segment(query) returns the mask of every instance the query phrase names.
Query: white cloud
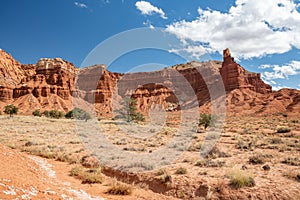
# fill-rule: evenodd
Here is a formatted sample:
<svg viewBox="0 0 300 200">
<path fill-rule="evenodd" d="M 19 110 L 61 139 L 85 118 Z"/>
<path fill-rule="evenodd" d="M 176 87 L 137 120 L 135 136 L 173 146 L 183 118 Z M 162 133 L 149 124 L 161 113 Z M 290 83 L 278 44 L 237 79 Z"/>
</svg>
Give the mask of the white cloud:
<svg viewBox="0 0 300 200">
<path fill-rule="evenodd" d="M 276 91 L 277 91 L 284 88 L 289 88 L 291 87 L 280 85 L 276 86 L 272 86 L 272 89 Z"/>
<path fill-rule="evenodd" d="M 185 45 L 187 46 L 185 46 L 181 48 L 174 48 L 169 50 L 170 53 L 174 53 L 177 54 L 182 55 L 182 53 L 188 53 L 189 57 L 193 59 L 194 58 L 199 59 L 202 55 L 206 54 L 206 49 L 201 46 Z"/>
<path fill-rule="evenodd" d="M 266 64 L 262 64 L 264 65 L 261 65 L 257 68 L 261 69 L 265 69 L 272 68 L 272 65 Z"/>
<path fill-rule="evenodd" d="M 160 8 L 154 6 L 150 3 L 146 1 L 137 1 L 135 5 L 138 10 L 140 10 L 143 15 L 151 15 L 155 13 L 159 14 L 161 18 L 166 19 L 167 19 L 167 18 L 163 10 Z"/>
<path fill-rule="evenodd" d="M 291 62 L 285 65 L 280 66 L 278 65 L 266 65 L 273 69 L 271 70 L 273 71 L 269 72 L 267 71 L 262 73 L 262 78 L 266 81 L 270 81 L 277 79 L 288 79 L 289 76 L 296 75 L 300 74 L 300 61 L 291 61 Z M 260 66 L 259 68 L 261 68 Z"/>
<path fill-rule="evenodd" d="M 147 20 L 146 22 L 143 22 L 143 25 L 150 27 L 149 28 L 153 30 L 154 29 L 156 28 L 152 25 L 151 21 Z"/>
<path fill-rule="evenodd" d="M 175 35 L 182 40 L 189 41 L 190 45 L 201 46 L 209 51 L 222 53 L 222 50 L 228 47 L 236 58 L 240 58 L 249 59 L 255 57 L 262 57 L 268 54 L 283 53 L 290 51 L 294 47 L 300 49 L 300 14 L 297 10 L 296 4 L 290 0 L 267 0 L 263 1 L 251 0 L 236 0 L 235 5 L 230 8 L 228 12 L 224 13 L 219 11 L 198 9 L 199 17 L 192 21 L 188 21 L 182 20 L 171 24 L 167 26 L 166 30 Z M 206 44 L 195 45 L 194 42 Z"/>
<path fill-rule="evenodd" d="M 88 6 L 86 4 L 77 2 L 74 2 L 74 5 L 80 8 L 88 8 Z"/>
</svg>

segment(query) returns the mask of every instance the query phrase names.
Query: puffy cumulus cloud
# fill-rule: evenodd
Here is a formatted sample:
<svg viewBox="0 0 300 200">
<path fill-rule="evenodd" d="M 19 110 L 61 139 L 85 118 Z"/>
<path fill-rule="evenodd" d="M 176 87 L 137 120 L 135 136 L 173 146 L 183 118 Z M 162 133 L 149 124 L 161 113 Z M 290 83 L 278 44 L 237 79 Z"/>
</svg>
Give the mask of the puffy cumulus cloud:
<svg viewBox="0 0 300 200">
<path fill-rule="evenodd" d="M 167 18 L 164 11 L 160 8 L 153 6 L 150 2 L 144 1 L 137 1 L 135 5 L 138 10 L 140 10 L 143 15 L 151 15 L 155 13 L 159 14 L 161 18 L 166 19 L 167 19 Z"/>
<path fill-rule="evenodd" d="M 74 2 L 74 5 L 80 8 L 88 8 L 88 6 L 86 4 L 77 2 Z"/>
<path fill-rule="evenodd" d="M 300 74 L 300 61 L 291 61 L 291 62 L 285 65 L 280 66 L 278 65 L 266 65 L 271 67 L 268 68 L 272 68 L 272 71 L 266 71 L 262 73 L 262 77 L 265 81 L 270 82 L 273 80 L 278 79 L 288 79 L 288 77 L 292 75 L 296 75 Z"/>
<path fill-rule="evenodd" d="M 190 45 L 195 42 L 207 44 L 204 46 L 199 44 L 195 46 L 201 46 L 209 52 L 217 52 L 222 53 L 223 49 L 228 47 L 235 56 L 239 59 L 249 59 L 255 57 L 262 57 L 268 54 L 283 53 L 287 52 L 294 47 L 300 49 L 300 14 L 297 9 L 297 4 L 290 0 L 267 0 L 263 1 L 251 0 L 236 0 L 235 5 L 230 8 L 228 12 L 224 13 L 214 10 L 209 10 L 198 9 L 199 16 L 194 21 L 186 21 L 184 20 L 173 23 L 167 26 L 166 31 L 176 35 L 179 39 L 189 41 Z"/>
</svg>

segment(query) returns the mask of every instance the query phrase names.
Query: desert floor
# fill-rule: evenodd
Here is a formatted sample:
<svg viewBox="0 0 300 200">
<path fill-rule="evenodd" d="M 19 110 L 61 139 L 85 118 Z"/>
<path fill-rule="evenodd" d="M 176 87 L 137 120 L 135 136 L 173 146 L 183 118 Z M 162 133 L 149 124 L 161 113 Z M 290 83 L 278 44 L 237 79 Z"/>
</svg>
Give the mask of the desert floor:
<svg viewBox="0 0 300 200">
<path fill-rule="evenodd" d="M 68 119 L 52 119 L 43 117 L 23 116 L 15 116 L 11 118 L 5 115 L 0 116 L 0 167 L 0 199 L 103 199 L 247 199 L 300 199 L 300 117 L 279 115 L 252 117 L 228 117 L 220 134 L 211 128 L 206 131 L 202 130 L 193 130 L 191 144 L 185 150 L 175 144 L 169 146 L 168 142 L 179 135 L 177 131 L 179 122 L 174 119 L 158 130 L 154 127 L 150 129 L 151 135 L 145 138 L 126 134 L 123 130 L 129 127 L 119 125 L 112 120 L 88 121 L 76 121 Z M 132 163 L 130 159 L 122 168 L 107 167 L 103 164 L 97 153 L 93 152 L 98 141 L 92 137 L 97 134 L 94 128 L 99 126 L 103 134 L 109 142 L 123 152 L 128 152 L 138 155 L 153 153 L 166 145 L 181 153 L 176 159 L 160 167 L 154 166 L 147 162 Z M 203 157 L 200 157 L 201 146 L 210 141 L 216 141 L 216 145 L 211 152 Z M 112 155 L 109 159 L 117 163 L 119 158 Z M 283 133 L 278 133 L 284 128 L 290 129 Z M 130 129 L 130 131 L 139 133 L 139 129 Z M 130 167 L 138 172 L 130 172 Z"/>
</svg>

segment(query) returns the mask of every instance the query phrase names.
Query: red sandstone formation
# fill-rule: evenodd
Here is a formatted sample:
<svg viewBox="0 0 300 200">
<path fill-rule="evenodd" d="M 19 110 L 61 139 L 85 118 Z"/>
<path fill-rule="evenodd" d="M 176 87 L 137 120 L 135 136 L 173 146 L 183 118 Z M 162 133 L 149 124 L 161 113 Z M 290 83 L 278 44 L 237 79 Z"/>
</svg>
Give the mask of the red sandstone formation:
<svg viewBox="0 0 300 200">
<path fill-rule="evenodd" d="M 227 92 L 237 89 L 247 88 L 256 92 L 266 94 L 272 92 L 272 87 L 269 85 L 264 83 L 261 78 L 259 73 L 255 73 L 246 71 L 245 69 L 235 62 L 233 57 L 231 57 L 231 54 L 228 48 L 223 51 L 223 60 L 222 67 L 220 70 L 221 75 L 223 79 L 225 87 Z"/>
<path fill-rule="evenodd" d="M 221 81 L 225 85 L 216 89 L 226 92 L 227 112 L 231 114 L 261 114 L 281 112 L 299 113 L 300 107 L 300 94 L 298 90 L 285 89 L 273 92 L 271 86 L 264 83 L 258 73 L 249 72 L 234 61 L 229 50 L 225 48 L 223 63 L 218 61 L 202 62 L 192 62 L 171 67 L 160 71 L 123 74 L 109 72 L 104 65 L 99 65 L 81 69 L 76 69 L 73 64 L 59 58 L 50 59 L 46 58 L 40 59 L 37 64 L 23 65 L 12 58 L 9 54 L 2 50 L 0 52 L 0 109 L 9 104 L 13 104 L 19 107 L 21 113 L 30 114 L 36 109 L 45 110 L 57 109 L 66 112 L 76 105 L 88 104 L 95 109 L 99 116 L 112 116 L 114 102 L 120 100 L 127 95 L 137 99 L 139 109 L 146 113 L 153 104 L 161 104 L 166 111 L 186 109 L 196 106 L 203 110 L 209 110 L 212 101 L 222 98 L 221 94 L 211 95 L 212 88 Z"/>
</svg>

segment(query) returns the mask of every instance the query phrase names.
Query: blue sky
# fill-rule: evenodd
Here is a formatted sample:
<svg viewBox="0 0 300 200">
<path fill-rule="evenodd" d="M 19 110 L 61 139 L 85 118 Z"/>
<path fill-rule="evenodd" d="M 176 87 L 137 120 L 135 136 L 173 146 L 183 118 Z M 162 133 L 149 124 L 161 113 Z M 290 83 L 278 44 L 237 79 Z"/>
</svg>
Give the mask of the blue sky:
<svg viewBox="0 0 300 200">
<path fill-rule="evenodd" d="M 140 65 L 144 66 L 150 63 L 156 63 L 161 67 L 185 62 L 191 60 L 222 59 L 221 51 L 229 46 L 237 61 L 248 70 L 262 73 L 262 77 L 276 89 L 284 87 L 300 88 L 300 2 L 287 0 L 267 0 L 263 1 L 251 0 L 171 0 L 149 0 L 145 1 L 129 0 L 33 0 L 2 0 L 0 8 L 1 27 L 0 34 L 0 48 L 10 53 L 18 60 L 23 63 L 36 63 L 40 57 L 60 57 L 74 63 L 78 68 L 92 50 L 102 42 L 122 32 L 143 27 L 153 30 L 160 28 L 168 34 L 178 39 L 178 46 L 165 51 L 154 49 L 146 49 L 133 51 L 117 58 L 108 68 L 114 71 L 124 72 L 129 71 Z M 101 64 L 103 60 L 96 60 L 94 64 Z M 187 55 L 184 59 L 176 54 Z M 110 48 L 119 48 L 117 44 Z"/>
</svg>

